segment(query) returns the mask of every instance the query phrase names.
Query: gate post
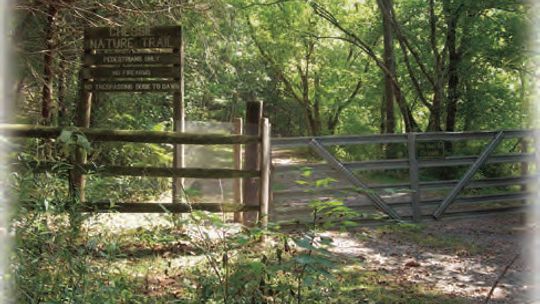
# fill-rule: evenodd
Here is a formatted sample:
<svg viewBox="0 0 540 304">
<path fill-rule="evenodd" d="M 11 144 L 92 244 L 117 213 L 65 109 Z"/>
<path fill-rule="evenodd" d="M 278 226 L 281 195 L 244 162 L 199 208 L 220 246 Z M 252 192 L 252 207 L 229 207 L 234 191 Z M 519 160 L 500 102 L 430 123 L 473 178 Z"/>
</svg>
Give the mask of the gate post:
<svg viewBox="0 0 540 304">
<path fill-rule="evenodd" d="M 243 205 L 242 178 L 235 178 L 233 181 L 234 203 Z M 242 169 L 242 144 L 235 144 L 233 147 L 234 169 L 238 170 Z M 235 118 L 233 122 L 234 128 L 233 133 L 239 135 L 243 135 L 243 122 L 242 118 Z M 243 212 L 234 212 L 234 223 L 243 223 Z"/>
<path fill-rule="evenodd" d="M 419 176 L 417 156 L 416 149 L 416 133 L 412 132 L 407 134 L 408 140 L 407 144 L 408 148 L 409 168 L 410 187 L 412 191 L 411 198 L 412 217 L 415 222 L 421 221 L 421 210 L 419 205 L 421 197 L 420 189 L 419 184 Z"/>
<path fill-rule="evenodd" d="M 179 58 L 179 77 L 175 79 L 179 85 L 179 89 L 173 95 L 173 131 L 181 133 L 185 132 L 185 116 L 184 93 L 184 56 L 183 35 L 183 31 L 180 29 L 180 44 L 177 48 L 173 49 L 173 54 L 176 54 Z M 172 184 L 172 203 L 179 203 L 185 201 L 184 192 L 184 178 L 178 178 L 174 177 Z M 184 146 L 181 144 L 175 144 L 173 147 L 173 168 L 185 168 L 185 163 Z"/>
<path fill-rule="evenodd" d="M 246 106 L 246 116 L 244 128 L 245 130 L 245 135 L 253 135 L 258 136 L 260 131 L 259 124 L 261 122 L 263 109 L 263 103 L 260 101 L 249 101 Z M 259 184 L 256 178 L 244 178 L 243 183 L 243 194 L 244 204 L 250 206 L 258 206 L 259 204 L 258 196 Z M 250 143 L 245 145 L 244 164 L 244 170 L 258 170 L 259 162 L 259 155 L 258 151 L 259 147 L 259 143 Z M 243 213 L 243 223 L 247 226 L 252 226 L 256 224 L 257 220 L 257 212 L 249 211 Z"/>
<path fill-rule="evenodd" d="M 270 137 L 271 133 L 270 129 L 271 127 L 268 118 L 262 118 L 260 125 L 261 144 L 260 155 L 260 178 L 259 201 L 259 208 L 258 221 L 261 228 L 266 229 L 268 225 L 268 221 L 270 200 L 270 182 L 271 160 L 271 144 Z"/>
<path fill-rule="evenodd" d="M 521 168 L 520 169 L 521 177 L 525 178 L 528 176 L 529 172 L 529 165 L 527 161 L 525 161 L 520 164 Z M 528 152 L 528 143 L 527 139 L 523 138 L 522 139 L 520 146 L 521 144 L 521 154 L 527 154 Z M 528 191 L 528 187 L 527 183 L 521 185 L 521 191 Z"/>
<path fill-rule="evenodd" d="M 85 178 L 82 166 L 87 162 L 87 152 L 81 147 L 77 147 L 75 153 L 75 164 L 74 169 L 70 172 L 71 180 L 70 190 L 72 198 L 74 198 L 78 195 L 79 202 L 83 202 L 85 199 Z M 84 128 L 90 128 L 92 101 L 93 95 L 91 91 L 87 91 L 84 85 L 82 74 L 80 77 L 80 99 L 77 105 L 77 117 L 76 126 Z M 87 50 L 84 52 L 89 55 L 90 51 Z"/>
</svg>

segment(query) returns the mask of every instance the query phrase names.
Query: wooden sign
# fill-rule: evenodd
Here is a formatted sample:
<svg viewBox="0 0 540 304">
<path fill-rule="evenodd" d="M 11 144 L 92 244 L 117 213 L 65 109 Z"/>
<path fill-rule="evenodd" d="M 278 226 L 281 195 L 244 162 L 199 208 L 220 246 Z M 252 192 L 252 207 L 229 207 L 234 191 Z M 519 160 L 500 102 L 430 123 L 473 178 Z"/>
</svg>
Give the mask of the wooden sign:
<svg viewBox="0 0 540 304">
<path fill-rule="evenodd" d="M 82 70 L 82 76 L 84 79 L 107 78 L 179 78 L 180 72 L 179 67 L 100 67 L 98 68 L 86 68 Z"/>
<path fill-rule="evenodd" d="M 85 30 L 84 48 L 96 50 L 111 49 L 142 49 L 169 48 L 173 49 L 178 48 L 181 43 L 181 27 L 177 26 L 164 26 L 160 27 L 103 27 L 89 28 Z"/>
<path fill-rule="evenodd" d="M 80 75 L 82 86 L 81 92 L 82 97 L 78 105 L 78 110 L 77 126 L 89 128 L 92 103 L 92 98 L 96 92 L 168 92 L 173 93 L 173 127 L 175 131 L 183 132 L 185 112 L 184 107 L 183 51 L 182 36 L 182 30 L 180 26 L 162 26 L 158 27 L 97 27 L 84 29 L 84 54 L 82 60 L 83 66 Z M 184 156 L 182 145 L 174 145 L 173 168 L 182 168 Z M 73 182 L 73 189 L 79 189 L 79 200 L 84 201 L 84 176 L 79 174 L 74 174 Z M 183 188 L 182 178 L 173 178 L 173 202 L 179 202 L 179 198 Z M 86 156 L 79 153 L 77 157 L 77 163 L 83 165 L 86 161 Z"/>
<path fill-rule="evenodd" d="M 86 65 L 120 65 L 153 64 L 180 64 L 180 56 L 175 53 L 126 53 L 124 54 L 85 54 L 82 62 Z"/>
<path fill-rule="evenodd" d="M 84 46 L 86 50 L 83 60 L 83 68 L 81 72 L 81 77 L 84 81 L 83 86 L 85 92 L 99 91 L 104 92 L 173 91 L 177 92 L 181 90 L 180 80 L 181 76 L 181 55 L 179 51 L 181 47 L 182 34 L 180 26 L 161 26 L 159 27 L 104 27 L 86 28 L 84 36 Z"/>
<path fill-rule="evenodd" d="M 83 87 L 85 91 L 108 92 L 130 92 L 134 91 L 141 92 L 157 92 L 169 92 L 178 91 L 180 88 L 180 84 L 176 81 L 95 81 L 93 82 L 85 82 L 84 87 Z"/>
</svg>

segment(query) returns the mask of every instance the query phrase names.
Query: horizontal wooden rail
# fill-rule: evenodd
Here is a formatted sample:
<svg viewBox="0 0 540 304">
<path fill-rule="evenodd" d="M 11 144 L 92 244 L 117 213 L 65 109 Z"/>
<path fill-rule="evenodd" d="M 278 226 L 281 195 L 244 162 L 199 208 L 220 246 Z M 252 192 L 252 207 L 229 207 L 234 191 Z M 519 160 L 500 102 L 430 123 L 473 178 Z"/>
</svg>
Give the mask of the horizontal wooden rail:
<svg viewBox="0 0 540 304">
<path fill-rule="evenodd" d="M 272 138 L 272 148 L 287 148 L 308 146 L 311 140 L 315 139 L 323 145 L 341 145 L 364 144 L 377 144 L 400 143 L 407 143 L 407 134 L 380 134 L 376 135 L 351 135 L 331 136 L 309 137 L 300 137 Z M 456 141 L 465 140 L 488 139 L 492 138 L 499 131 L 476 131 L 472 132 L 442 132 L 416 133 L 416 141 Z M 534 136 L 534 130 L 504 130 L 504 139 L 530 137 Z"/>
<path fill-rule="evenodd" d="M 530 192 L 518 192 L 514 193 L 495 194 L 485 195 L 478 195 L 458 197 L 452 206 L 473 207 L 481 203 L 491 203 L 517 201 L 526 201 L 534 197 L 534 194 Z M 308 203 L 295 203 L 292 205 L 288 206 L 288 204 L 276 203 L 275 206 L 275 214 L 285 214 L 287 215 L 295 213 L 294 209 L 299 210 L 309 209 Z M 443 200 L 442 198 L 438 199 L 423 199 L 419 204 L 423 215 L 430 215 Z M 361 199 L 358 203 L 352 202 L 347 203 L 347 206 L 354 210 L 359 211 L 378 210 L 374 205 Z M 400 207 L 410 210 L 411 200 L 405 200 L 403 201 L 388 201 L 387 204 L 398 211 Z"/>
<path fill-rule="evenodd" d="M 83 134 L 90 140 L 112 142 L 116 141 L 121 142 L 150 143 L 179 144 L 213 145 L 222 144 L 242 144 L 260 142 L 260 138 L 257 136 L 237 135 L 181 133 L 165 131 L 116 130 L 90 128 L 67 128 L 40 126 L 17 124 L 0 124 L 0 135 L 6 136 L 17 137 L 46 138 L 56 138 L 64 131 L 78 132 Z"/>
<path fill-rule="evenodd" d="M 425 142 L 426 141 L 456 141 L 469 140 L 490 139 L 500 132 L 503 132 L 503 139 L 508 139 L 528 137 L 534 137 L 534 130 L 504 130 L 500 131 L 482 131 L 460 132 L 436 132 L 416 133 L 416 140 Z"/>
<path fill-rule="evenodd" d="M 110 176 L 137 176 L 160 177 L 174 177 L 197 178 L 234 178 L 257 177 L 261 174 L 258 170 L 215 169 L 199 168 L 174 168 L 152 167 L 139 167 L 117 166 L 97 166 L 94 164 L 86 164 L 84 165 L 73 165 L 73 168 L 77 169 L 83 174 L 98 174 Z M 54 171 L 57 164 L 53 162 L 43 162 L 41 163 L 30 163 L 29 166 L 35 172 L 40 173 L 38 172 Z"/>
<path fill-rule="evenodd" d="M 329 136 L 311 137 L 299 137 L 277 138 L 272 138 L 272 148 L 285 148 L 309 146 L 309 143 L 314 139 L 326 146 L 331 145 L 365 144 L 382 143 L 403 143 L 407 142 L 407 138 L 406 134 L 382 134 L 378 135 L 360 135 Z"/>
<path fill-rule="evenodd" d="M 253 211 L 258 210 L 258 206 L 252 206 L 228 203 L 223 204 L 219 203 L 196 203 L 192 204 L 180 203 L 122 203 L 112 204 L 109 202 L 101 201 L 99 202 L 86 202 L 81 204 L 79 210 L 83 212 L 95 212 L 106 213 L 110 212 L 127 213 L 188 213 L 194 210 L 213 212 L 230 212 Z M 22 202 L 23 206 L 30 208 L 35 208 L 37 203 L 25 201 L 27 202 Z"/>
<path fill-rule="evenodd" d="M 521 213 L 529 211 L 529 207 L 525 206 L 512 206 L 508 207 L 483 208 L 467 211 L 447 211 L 441 221 L 456 219 L 472 218 L 503 213 L 507 214 L 510 213 Z M 357 217 L 359 218 L 345 219 L 342 221 L 356 221 L 363 226 L 377 226 L 390 224 L 388 217 L 379 218 L 375 219 L 373 218 Z M 303 223 L 300 223 L 296 220 L 283 221 L 278 223 L 282 229 L 293 229 L 304 228 L 307 226 Z M 431 215 L 432 214 L 422 215 L 422 221 L 435 221 Z M 412 221 L 412 216 L 402 215 L 402 221 Z M 341 221 L 337 221 L 334 223 L 338 223 Z"/>
<path fill-rule="evenodd" d="M 282 190 L 273 192 L 274 198 L 277 200 L 281 198 L 302 197 L 307 196 L 336 194 L 336 192 L 352 192 L 357 193 L 357 189 L 349 186 L 343 187 L 334 187 L 316 188 L 292 190 Z M 538 179 L 538 176 L 531 176 L 521 177 L 509 177 L 489 178 L 472 181 L 467 187 L 467 189 L 474 188 L 497 187 L 502 186 L 521 185 L 529 183 Z M 442 181 L 438 181 L 420 182 L 420 188 L 423 190 L 436 190 L 443 189 L 455 186 L 459 180 L 444 180 Z M 409 183 L 398 183 L 396 184 L 368 184 L 369 188 L 373 190 L 381 190 L 390 189 L 397 192 L 402 189 L 409 191 L 410 185 Z"/>
<path fill-rule="evenodd" d="M 391 159 L 387 160 L 374 160 L 342 163 L 347 169 L 364 171 L 369 170 L 409 169 L 409 161 L 405 159 Z M 423 160 L 419 160 L 418 163 L 420 168 L 426 168 L 445 167 L 469 165 L 473 163 L 479 156 L 459 156 L 457 157 L 449 157 L 441 159 Z M 503 154 L 491 156 L 486 162 L 486 164 L 523 162 L 528 161 L 533 162 L 535 159 L 535 155 L 531 153 L 529 154 L 524 154 L 516 153 L 514 154 Z M 275 166 L 276 172 L 284 172 L 297 171 L 308 166 L 314 170 L 332 170 L 329 166 L 323 163 L 315 163 L 317 164 L 283 165 Z"/>
<path fill-rule="evenodd" d="M 499 202 L 511 201 L 528 200 L 534 198 L 534 193 L 528 192 L 516 192 L 512 193 L 493 194 L 481 195 L 477 195 L 458 197 L 455 201 L 454 205 L 467 204 L 471 205 L 476 203 Z M 422 208 L 431 206 L 435 207 L 440 204 L 443 200 L 443 198 L 438 198 L 436 199 L 422 199 L 420 205 Z M 388 205 L 395 207 L 409 207 L 411 203 L 408 199 L 407 201 L 389 202 L 388 201 Z M 363 204 L 358 207 L 372 207 L 368 204 Z"/>
</svg>

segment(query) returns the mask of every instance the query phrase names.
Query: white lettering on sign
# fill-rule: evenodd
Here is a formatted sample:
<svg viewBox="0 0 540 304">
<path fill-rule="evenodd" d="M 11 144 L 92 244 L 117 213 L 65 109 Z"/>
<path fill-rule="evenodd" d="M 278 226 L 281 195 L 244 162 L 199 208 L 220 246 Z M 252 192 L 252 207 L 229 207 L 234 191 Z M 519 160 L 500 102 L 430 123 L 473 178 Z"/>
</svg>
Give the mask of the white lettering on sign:
<svg viewBox="0 0 540 304">
<path fill-rule="evenodd" d="M 109 35 L 112 37 L 123 37 L 144 36 L 151 36 L 150 29 L 151 28 L 141 27 L 133 27 L 129 28 L 125 27 L 112 27 L 110 28 L 109 29 Z"/>
<path fill-rule="evenodd" d="M 173 47 L 170 41 L 170 36 L 165 36 L 163 37 L 144 37 L 142 38 L 143 44 L 143 48 L 173 48 Z"/>
<path fill-rule="evenodd" d="M 166 91 L 179 90 L 180 88 L 179 83 L 170 83 L 162 82 L 164 83 L 154 82 L 138 82 L 116 83 L 86 83 L 83 88 L 87 91 Z"/>
<path fill-rule="evenodd" d="M 134 70 L 126 69 L 122 69 L 120 70 L 112 70 L 111 72 L 112 76 L 118 77 L 125 76 L 150 76 L 152 75 L 152 71 L 150 69 L 144 70 Z"/>
<path fill-rule="evenodd" d="M 102 83 L 100 84 L 95 84 L 94 86 L 94 90 L 98 90 L 107 91 L 109 90 L 114 91 L 119 90 L 117 91 L 126 90 L 128 91 L 133 90 L 133 84 L 129 83 Z"/>
<path fill-rule="evenodd" d="M 129 38 L 97 38 L 88 40 L 88 47 L 91 49 L 127 49 L 136 48 L 135 42 L 133 37 Z M 174 48 L 170 36 L 165 36 L 161 37 L 141 37 L 141 45 L 137 45 L 137 47 L 142 48 Z"/>
<path fill-rule="evenodd" d="M 105 38 L 103 39 L 89 39 L 89 47 L 93 49 L 127 49 L 132 48 L 134 47 L 133 42 L 133 38 Z"/>
<path fill-rule="evenodd" d="M 149 83 L 137 83 L 136 82 L 134 90 L 135 89 L 136 90 L 150 90 L 151 88 L 151 84 Z"/>
<path fill-rule="evenodd" d="M 103 64 L 127 64 L 148 63 L 160 63 L 161 56 L 157 55 L 104 55 L 102 59 Z"/>
<path fill-rule="evenodd" d="M 107 64 L 120 63 L 142 63 L 143 61 L 143 56 L 104 56 L 103 58 L 103 62 Z"/>
</svg>

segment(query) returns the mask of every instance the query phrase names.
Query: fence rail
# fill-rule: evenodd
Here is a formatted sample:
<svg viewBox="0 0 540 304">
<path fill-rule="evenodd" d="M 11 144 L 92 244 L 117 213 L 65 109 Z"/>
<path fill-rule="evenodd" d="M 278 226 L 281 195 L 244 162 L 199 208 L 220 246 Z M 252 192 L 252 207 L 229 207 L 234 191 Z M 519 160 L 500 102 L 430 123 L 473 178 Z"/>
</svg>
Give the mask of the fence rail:
<svg viewBox="0 0 540 304">
<path fill-rule="evenodd" d="M 80 211 L 95 212 L 159 213 L 185 213 L 194 210 L 201 210 L 213 212 L 256 212 L 257 221 L 263 227 L 267 227 L 267 215 L 269 208 L 269 195 L 263 191 L 269 192 L 270 172 L 270 123 L 264 118 L 259 122 L 260 130 L 258 135 L 202 134 L 157 131 L 115 130 L 88 128 L 65 128 L 14 124 L 16 125 L 0 124 L 0 136 L 27 138 L 46 138 L 50 139 L 66 136 L 83 135 L 91 141 L 110 142 L 153 143 L 159 144 L 230 145 L 238 146 L 248 144 L 260 145 L 260 149 L 255 150 L 255 161 L 261 163 L 254 169 L 229 169 L 151 167 L 103 165 L 85 162 L 86 157 L 81 153 L 81 149 L 76 149 L 74 156 L 68 157 L 70 176 L 70 186 L 72 200 L 79 194 Z M 234 179 L 243 178 L 256 178 L 260 185 L 259 198 L 255 197 L 253 201 L 243 201 L 232 203 L 189 203 L 179 202 L 169 203 L 125 202 L 113 204 L 107 201 L 98 201 L 88 202 L 84 198 L 84 179 L 74 178 L 89 174 L 98 174 L 108 176 L 137 176 L 183 178 L 210 178 L 215 179 L 230 178 Z M 23 165 L 36 173 L 49 172 L 55 172 L 58 162 L 27 162 Z M 35 207 L 35 202 L 21 202 L 26 206 Z M 234 157 L 241 157 L 238 149 Z"/>
<path fill-rule="evenodd" d="M 238 204 L 222 203 L 194 203 L 190 204 L 184 203 L 169 203 L 147 202 L 125 202 L 113 204 L 113 203 L 106 201 L 96 201 L 83 203 L 78 207 L 80 211 L 85 212 L 111 213 L 115 212 L 124 213 L 188 213 L 196 210 L 200 211 L 217 212 L 234 212 L 255 211 L 259 211 L 259 207 Z M 36 203 L 31 201 L 22 201 L 22 205 L 30 209 L 36 209 Z M 62 202 L 51 202 L 50 205 L 58 204 Z"/>
<path fill-rule="evenodd" d="M 114 130 L 93 128 L 67 128 L 40 126 L 16 124 L 0 124 L 0 134 L 6 136 L 14 137 L 39 138 L 56 138 L 60 136 L 62 132 L 67 131 L 81 133 L 90 140 L 96 141 L 111 142 L 153 143 L 170 144 L 185 144 L 208 145 L 235 144 L 243 144 L 260 142 L 261 138 L 257 136 L 217 134 L 207 134 L 181 133 L 165 131 L 118 130 Z"/>
<path fill-rule="evenodd" d="M 306 137 L 272 138 L 272 144 L 273 148 L 287 148 L 308 146 L 311 140 L 315 139 L 323 145 L 341 145 L 364 144 L 378 144 L 401 143 L 408 143 L 407 134 L 381 134 L 377 135 L 356 135 L 334 136 Z M 472 132 L 441 132 L 419 133 L 415 133 L 417 142 L 434 141 L 456 141 L 482 139 L 488 139 L 494 136 L 499 131 L 474 131 Z M 534 130 L 503 130 L 503 139 L 530 137 L 534 136 Z"/>
<path fill-rule="evenodd" d="M 352 162 L 344 162 L 343 164 L 347 169 L 354 170 L 379 170 L 402 169 L 410 169 L 409 160 L 405 159 L 389 159 L 385 160 L 375 160 Z M 474 155 L 472 156 L 464 156 L 450 157 L 438 159 L 426 160 L 419 160 L 417 165 L 421 168 L 431 168 L 472 165 L 478 156 Z M 513 154 L 504 154 L 491 156 L 485 163 L 490 164 L 524 162 L 531 162 L 535 160 L 535 155 L 527 153 L 517 153 Z M 279 172 L 296 171 L 302 168 L 306 167 L 306 165 L 281 165 L 276 167 L 276 171 Z M 315 170 L 331 170 L 326 163 L 314 163 L 307 166 Z"/>
<path fill-rule="evenodd" d="M 481 206 L 479 213 L 486 213 L 490 209 L 502 209 L 490 203 L 507 204 L 522 204 L 532 196 L 526 188 L 529 183 L 537 180 L 538 176 L 529 172 L 529 164 L 535 161 L 535 154 L 528 150 L 527 141 L 533 140 L 534 130 L 507 130 L 503 131 L 415 133 L 399 134 L 306 137 L 298 138 L 272 138 L 273 149 L 277 150 L 301 147 L 309 147 L 315 140 L 323 150 L 330 146 L 345 145 L 370 145 L 404 144 L 408 149 L 400 149 L 408 158 L 382 159 L 342 162 L 323 151 L 316 151 L 326 162 L 314 161 L 298 164 L 274 164 L 274 183 L 279 184 L 279 180 L 295 174 L 301 179 L 301 171 L 309 167 L 314 176 L 339 178 L 340 182 L 335 186 L 320 188 L 297 185 L 288 189 L 273 191 L 275 215 L 277 221 L 293 218 L 301 213 L 308 211 L 307 202 L 311 199 L 332 199 L 338 197 L 346 197 L 348 206 L 354 208 L 379 210 L 395 219 L 394 209 L 402 219 L 412 218 L 418 220 L 433 216 L 437 219 L 446 214 L 474 213 L 471 208 Z M 488 143 L 484 150 L 476 155 L 460 155 L 432 157 L 419 157 L 419 144 L 440 143 L 439 148 L 444 150 L 446 142 L 469 141 L 480 140 Z M 380 175 L 386 170 L 409 170 L 408 181 L 384 183 L 360 182 L 367 187 L 362 190 L 355 184 L 346 184 L 350 178 L 334 168 L 341 166 L 348 172 L 354 173 L 356 179 L 362 180 L 358 174 L 370 171 L 378 171 Z M 478 170 L 486 164 L 512 164 L 521 165 L 521 176 L 501 176 L 473 179 Z M 421 180 L 420 171 L 432 168 L 456 167 L 468 166 L 467 174 L 458 179 Z M 519 153 L 495 153 L 503 140 L 519 140 L 513 147 L 522 149 Z M 505 187 L 496 191 L 506 191 L 506 193 L 490 193 L 479 195 L 470 195 L 470 189 Z M 384 205 L 374 203 L 360 197 L 379 192 L 383 200 Z M 520 186 L 521 190 L 517 190 L 508 186 Z M 393 194 L 398 194 L 401 198 L 396 200 Z M 449 193 L 441 193 L 449 189 Z M 356 195 L 358 199 L 350 199 Z M 451 205 L 451 210 L 445 211 Z"/>
</svg>

